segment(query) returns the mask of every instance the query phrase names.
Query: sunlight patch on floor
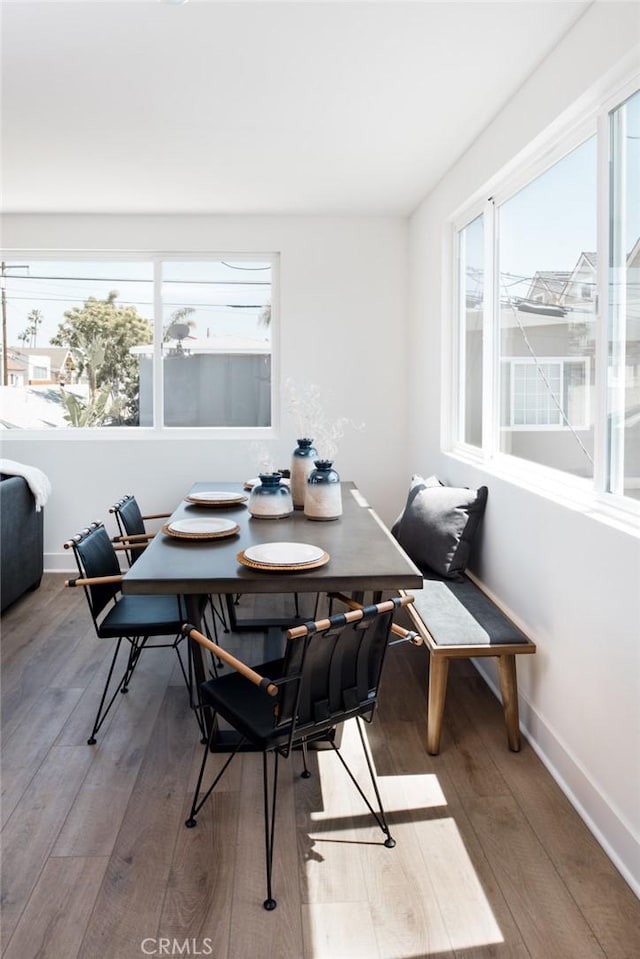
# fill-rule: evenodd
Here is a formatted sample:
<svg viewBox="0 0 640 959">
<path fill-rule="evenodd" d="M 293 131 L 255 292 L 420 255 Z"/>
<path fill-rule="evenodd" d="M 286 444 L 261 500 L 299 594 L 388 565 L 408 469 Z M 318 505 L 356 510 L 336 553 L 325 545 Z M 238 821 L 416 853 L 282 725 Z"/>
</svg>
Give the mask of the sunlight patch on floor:
<svg viewBox="0 0 640 959">
<path fill-rule="evenodd" d="M 452 948 L 457 949 L 469 948 L 503 942 L 503 936 L 454 818 L 446 818 L 420 824 L 420 842 L 423 855 L 428 862 L 429 878 L 448 932 Z"/>
<path fill-rule="evenodd" d="M 325 750 L 316 752 L 320 781 L 322 785 L 322 811 L 311 813 L 312 820 L 333 819 L 348 815 L 368 813 L 332 750 Z M 378 784 L 385 809 L 389 813 L 405 810 L 446 806 L 446 799 L 435 774 L 417 774 L 396 776 L 378 776 Z M 359 783 L 371 800 L 373 795 L 371 784 L 355 722 L 351 721 L 343 726 L 341 752 Z"/>
<path fill-rule="evenodd" d="M 303 908 L 304 955 L 316 959 L 370 959 L 379 957 L 383 958 L 378 948 L 368 903 L 364 902 L 348 903 L 327 903 L 311 904 Z"/>
<path fill-rule="evenodd" d="M 401 941 L 403 959 L 487 946 L 505 941 L 458 827 L 447 808 L 447 801 L 436 774 L 415 774 L 378 777 L 378 784 L 396 844 L 394 850 L 383 847 L 383 836 L 332 750 L 315 753 L 319 788 L 316 807 L 310 814 L 306 869 L 307 903 L 303 908 L 307 954 L 316 959 L 356 959 L 360 956 L 395 957 Z M 373 794 L 355 723 L 344 726 L 341 751 L 374 807 Z M 396 891 L 408 885 L 416 891 L 410 903 L 400 901 Z"/>
</svg>

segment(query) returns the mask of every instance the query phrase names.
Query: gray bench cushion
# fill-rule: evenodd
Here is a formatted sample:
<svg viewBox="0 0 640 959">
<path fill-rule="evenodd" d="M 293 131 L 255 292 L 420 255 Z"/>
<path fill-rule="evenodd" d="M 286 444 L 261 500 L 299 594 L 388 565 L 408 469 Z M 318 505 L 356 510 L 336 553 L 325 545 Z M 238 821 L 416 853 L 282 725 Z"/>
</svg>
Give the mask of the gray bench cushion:
<svg viewBox="0 0 640 959">
<path fill-rule="evenodd" d="M 412 590 L 415 600 L 414 605 L 435 643 L 442 646 L 465 645 L 499 645 L 528 642 L 525 636 L 468 578 L 461 581 L 425 579 L 421 590 Z"/>
</svg>

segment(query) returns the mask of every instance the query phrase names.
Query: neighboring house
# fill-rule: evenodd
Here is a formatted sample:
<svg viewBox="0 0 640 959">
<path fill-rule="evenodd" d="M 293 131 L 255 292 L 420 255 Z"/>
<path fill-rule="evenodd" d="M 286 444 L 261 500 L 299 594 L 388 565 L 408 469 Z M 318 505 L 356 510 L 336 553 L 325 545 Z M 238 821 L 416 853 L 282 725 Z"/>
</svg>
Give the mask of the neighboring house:
<svg viewBox="0 0 640 959">
<path fill-rule="evenodd" d="M 554 305 L 559 304 L 571 274 L 566 271 L 537 271 L 533 277 L 525 300 L 534 303 Z"/>
<path fill-rule="evenodd" d="M 70 384 L 73 380 L 75 365 L 71 351 L 65 348 L 53 348 L 22 347 L 9 349 L 8 368 L 8 386 L 25 386 Z"/>
<path fill-rule="evenodd" d="M 205 338 L 188 337 L 178 342 L 171 341 L 167 348 L 164 363 L 164 424 L 171 427 L 184 426 L 268 427 L 271 421 L 271 345 L 268 337 L 258 339 L 227 336 Z M 152 359 L 152 346 L 146 345 L 132 348 L 131 352 L 140 358 L 140 425 L 147 426 L 153 424 Z"/>
<path fill-rule="evenodd" d="M 590 476 L 593 468 L 596 358 L 597 258 L 594 252 L 582 252 L 572 271 L 536 271 L 524 297 L 502 302 L 501 310 L 500 375 L 501 447 L 503 451 L 578 475 Z M 640 391 L 640 238 L 627 255 L 625 291 L 621 312 L 624 318 L 624 397 L 619 400 L 626 436 L 625 469 L 630 485 L 640 484 L 640 448 L 636 436 L 639 427 Z M 473 435 L 481 435 L 480 410 L 467 410 Z M 467 329 L 470 340 L 481 335 L 467 314 Z M 468 343 L 468 356 L 481 355 L 481 347 Z M 469 395 L 478 395 L 478 386 L 469 383 Z M 481 374 L 468 368 L 468 380 Z M 575 442 L 567 435 L 571 430 L 576 436 Z"/>
<path fill-rule="evenodd" d="M 10 350 L 7 356 L 7 385 L 11 387 L 22 387 L 28 384 L 28 364 L 23 357 L 18 357 Z"/>
<path fill-rule="evenodd" d="M 582 306 L 596 301 L 597 291 L 597 257 L 595 252 L 582 252 L 576 265 L 569 276 L 559 302 L 569 309 Z"/>
</svg>

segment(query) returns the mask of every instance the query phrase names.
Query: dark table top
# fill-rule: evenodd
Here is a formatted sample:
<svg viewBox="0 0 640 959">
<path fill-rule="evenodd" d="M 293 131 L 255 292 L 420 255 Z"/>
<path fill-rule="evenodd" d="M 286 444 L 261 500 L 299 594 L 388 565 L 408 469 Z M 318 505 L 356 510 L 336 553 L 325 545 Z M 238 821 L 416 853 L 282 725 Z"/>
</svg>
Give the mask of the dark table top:
<svg viewBox="0 0 640 959">
<path fill-rule="evenodd" d="M 276 520 L 252 518 L 245 503 L 237 506 L 218 508 L 196 506 L 182 500 L 169 521 L 189 517 L 224 517 L 236 522 L 241 530 L 232 537 L 214 540 L 182 540 L 159 532 L 124 577 L 123 592 L 130 593 L 207 594 L 212 593 L 325 592 L 329 591 L 417 589 L 422 585 L 422 575 L 361 496 L 353 483 L 342 483 L 343 514 L 338 520 L 322 522 L 308 520 L 300 509 L 288 517 Z M 313 544 L 327 551 L 331 559 L 326 565 L 315 569 L 277 572 L 252 569 L 238 563 L 237 554 L 248 547 L 269 542 L 297 542 Z M 242 483 L 196 482 L 186 494 L 206 490 L 243 491 Z"/>
</svg>

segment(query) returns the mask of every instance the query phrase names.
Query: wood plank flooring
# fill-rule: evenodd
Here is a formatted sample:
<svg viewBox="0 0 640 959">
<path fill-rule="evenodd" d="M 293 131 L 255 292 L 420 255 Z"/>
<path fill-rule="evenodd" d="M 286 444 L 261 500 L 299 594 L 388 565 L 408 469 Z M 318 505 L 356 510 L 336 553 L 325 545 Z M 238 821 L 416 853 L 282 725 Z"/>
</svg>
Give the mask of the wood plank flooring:
<svg viewBox="0 0 640 959">
<path fill-rule="evenodd" d="M 141 959 L 146 955 L 208 955 L 218 959 L 507 959 L 636 959 L 640 954 L 640 904 L 525 741 L 520 754 L 508 752 L 500 706 L 468 661 L 452 662 L 441 755 L 430 758 L 425 749 L 427 651 L 400 644 L 389 649 L 379 710 L 366 733 L 397 847 L 389 851 L 331 751 L 311 753 L 312 778 L 299 779 L 298 757 L 283 765 L 277 824 L 274 884 L 278 907 L 272 914 L 263 911 L 264 886 L 261 757 L 249 754 L 238 756 L 191 830 L 184 827 L 203 749 L 173 651 L 151 650 L 142 655 L 128 695 L 120 697 L 92 747 L 86 744 L 111 651 L 95 638 L 82 591 L 63 590 L 63 576 L 46 575 L 40 589 L 14 604 L 2 618 L 2 938 L 4 959 Z M 257 633 L 224 638 L 224 643 L 257 661 L 263 640 Z M 362 763 L 355 727 L 346 724 L 342 748 L 356 770 Z M 261 597 L 277 616 L 289 599 Z M 251 598 L 243 597 L 243 615 L 251 613 Z"/>
</svg>

